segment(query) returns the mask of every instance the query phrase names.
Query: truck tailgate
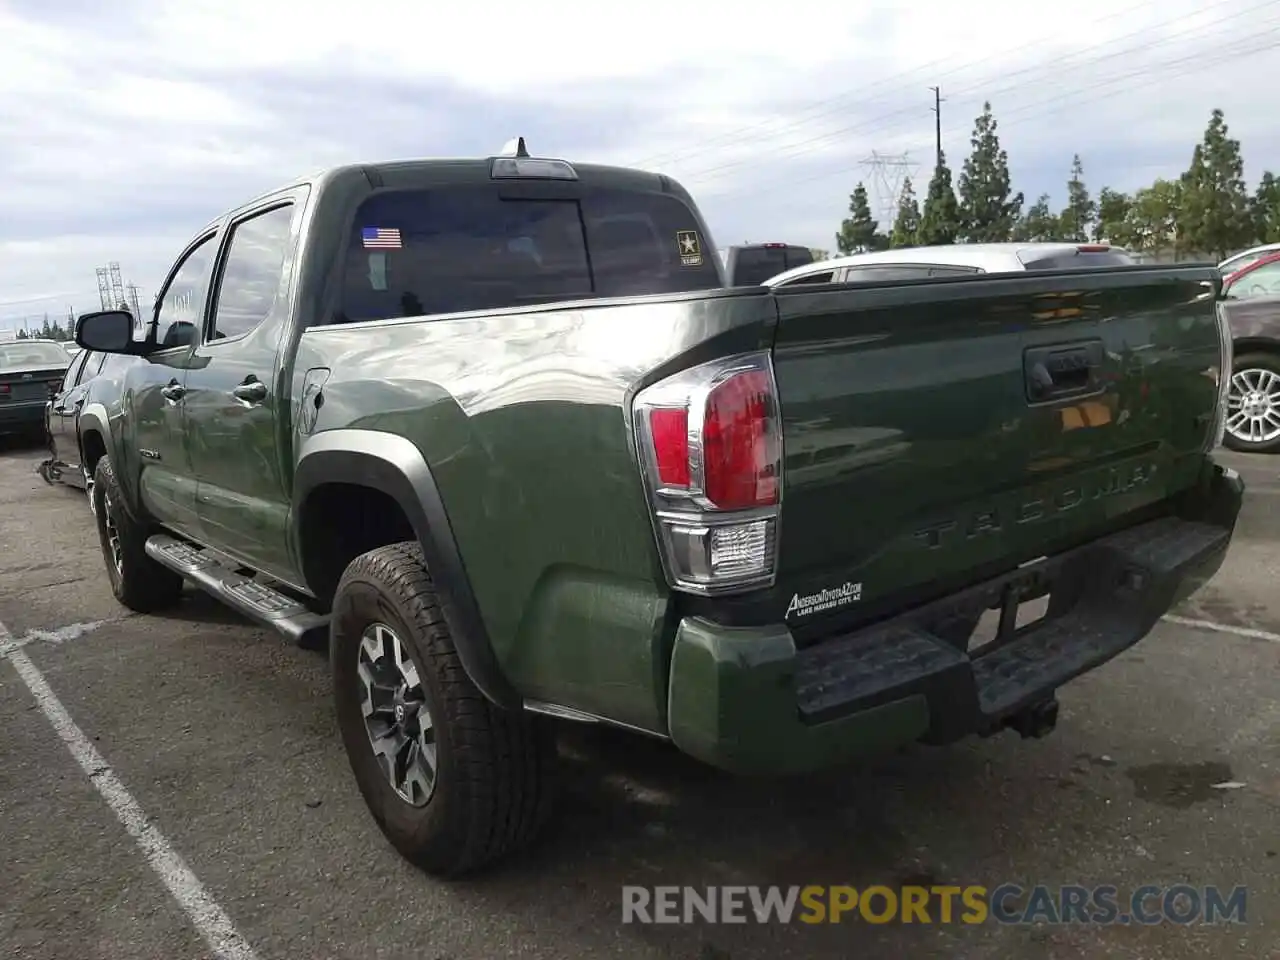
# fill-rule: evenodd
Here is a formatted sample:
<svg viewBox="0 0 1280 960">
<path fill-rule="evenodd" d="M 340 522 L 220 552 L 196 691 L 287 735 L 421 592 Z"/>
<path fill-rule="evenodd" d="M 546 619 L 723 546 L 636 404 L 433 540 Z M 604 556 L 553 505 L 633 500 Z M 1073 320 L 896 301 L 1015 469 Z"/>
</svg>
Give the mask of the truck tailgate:
<svg viewBox="0 0 1280 960">
<path fill-rule="evenodd" d="M 788 620 L 798 625 L 827 619 L 823 614 L 865 612 L 977 579 L 1123 526 L 1194 480 L 1207 439 L 1213 430 L 1221 346 L 1216 317 L 1217 273 L 1208 267 L 1125 267 L 1113 269 L 778 290 L 779 318 L 773 354 L 783 422 L 784 471 L 778 583 L 793 600 Z"/>
</svg>

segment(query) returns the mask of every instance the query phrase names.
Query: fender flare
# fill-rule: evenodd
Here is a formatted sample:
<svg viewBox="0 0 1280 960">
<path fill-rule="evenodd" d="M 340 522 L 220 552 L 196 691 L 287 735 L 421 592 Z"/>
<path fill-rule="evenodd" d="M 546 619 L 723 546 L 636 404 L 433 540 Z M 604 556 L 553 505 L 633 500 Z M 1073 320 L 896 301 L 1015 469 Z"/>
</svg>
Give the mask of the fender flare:
<svg viewBox="0 0 1280 960">
<path fill-rule="evenodd" d="M 294 546 L 301 557 L 302 536 L 298 524 L 303 506 L 312 490 L 326 483 L 337 482 L 367 487 L 388 495 L 400 506 L 415 531 L 437 591 L 441 609 L 465 672 L 484 696 L 499 707 L 519 710 L 524 702 L 507 679 L 497 661 L 436 482 L 422 453 L 411 441 L 394 434 L 373 430 L 340 428 L 315 434 L 302 442 L 294 474 L 292 506 Z"/>
<path fill-rule="evenodd" d="M 109 426 L 109 418 L 107 409 L 102 403 L 87 403 L 79 412 L 76 419 L 76 436 L 82 467 L 85 463 L 85 456 L 83 439 L 86 429 L 95 430 L 101 434 L 107 456 L 112 456 L 112 438 Z"/>
</svg>

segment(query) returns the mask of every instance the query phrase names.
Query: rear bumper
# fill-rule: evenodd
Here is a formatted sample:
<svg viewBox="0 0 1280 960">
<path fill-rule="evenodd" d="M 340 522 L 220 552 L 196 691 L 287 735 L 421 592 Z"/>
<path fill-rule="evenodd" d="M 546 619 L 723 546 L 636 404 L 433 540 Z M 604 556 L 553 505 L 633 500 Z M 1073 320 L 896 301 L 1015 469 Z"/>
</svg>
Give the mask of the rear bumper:
<svg viewBox="0 0 1280 960">
<path fill-rule="evenodd" d="M 26 431 L 45 425 L 48 401 L 44 400 L 28 401 L 24 400 L 0 403 L 0 432 Z"/>
<path fill-rule="evenodd" d="M 1245 489 L 1237 473 L 1207 462 L 1202 483 L 1180 499 L 1174 515 L 1153 520 L 1035 563 L 874 625 L 798 650 L 786 626 L 729 628 L 698 618 L 686 618 L 678 627 L 671 664 L 668 715 L 671 738 L 682 750 L 717 767 L 741 773 L 781 774 L 812 770 L 915 741 L 943 742 L 999 730 L 1010 717 L 1050 698 L 1061 685 L 1110 660 L 1141 640 L 1164 614 L 1210 579 L 1224 562 Z M 971 619 L 989 609 L 1048 593 L 1049 613 L 1042 621 L 1011 631 L 991 646 L 968 653 L 941 638 L 948 624 Z"/>
</svg>

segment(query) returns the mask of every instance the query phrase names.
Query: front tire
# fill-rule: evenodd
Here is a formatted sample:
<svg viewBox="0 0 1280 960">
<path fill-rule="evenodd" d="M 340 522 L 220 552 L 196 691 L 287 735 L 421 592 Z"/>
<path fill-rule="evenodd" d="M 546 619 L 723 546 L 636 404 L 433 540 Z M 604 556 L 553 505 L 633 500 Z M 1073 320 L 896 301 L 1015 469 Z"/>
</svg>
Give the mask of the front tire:
<svg viewBox="0 0 1280 960">
<path fill-rule="evenodd" d="M 180 600 L 183 587 L 181 576 L 152 559 L 144 550 L 149 530 L 129 513 L 110 459 L 103 455 L 96 464 L 93 484 L 94 516 L 113 594 L 120 603 L 133 611 L 147 613 L 173 605 Z"/>
<path fill-rule="evenodd" d="M 494 706 L 472 683 L 461 664 L 418 543 L 400 543 L 378 548 L 355 559 L 341 576 L 333 605 L 330 646 L 337 720 L 354 778 L 380 830 L 401 855 L 428 873 L 446 879 L 472 873 L 515 852 L 533 840 L 547 819 L 554 772 L 554 748 L 547 729 L 533 717 Z"/>
<path fill-rule="evenodd" d="M 1273 453 L 1280 450 L 1280 357 L 1267 353 L 1254 353 L 1235 357 L 1228 395 L 1225 430 L 1223 444 L 1236 452 Z"/>
</svg>

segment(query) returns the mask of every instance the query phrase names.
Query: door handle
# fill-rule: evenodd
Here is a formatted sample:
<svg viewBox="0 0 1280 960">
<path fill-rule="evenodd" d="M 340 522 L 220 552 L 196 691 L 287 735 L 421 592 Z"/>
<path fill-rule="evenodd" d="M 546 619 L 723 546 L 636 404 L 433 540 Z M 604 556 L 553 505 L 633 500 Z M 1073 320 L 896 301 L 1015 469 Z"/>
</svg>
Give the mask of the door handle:
<svg viewBox="0 0 1280 960">
<path fill-rule="evenodd" d="M 171 381 L 169 384 L 162 388 L 160 392 L 165 399 L 171 402 L 176 402 L 185 396 L 186 390 L 184 386 L 176 381 Z"/>
<path fill-rule="evenodd" d="M 249 379 L 232 389 L 233 396 L 238 400 L 247 405 L 255 405 L 261 403 L 267 397 L 267 388 L 264 383 L 255 379 Z"/>
<path fill-rule="evenodd" d="M 1100 375 L 1105 353 L 1101 339 L 1027 349 L 1024 354 L 1024 371 L 1026 394 L 1029 402 L 1035 403 L 1086 396 L 1101 391 L 1103 386 Z"/>
</svg>

